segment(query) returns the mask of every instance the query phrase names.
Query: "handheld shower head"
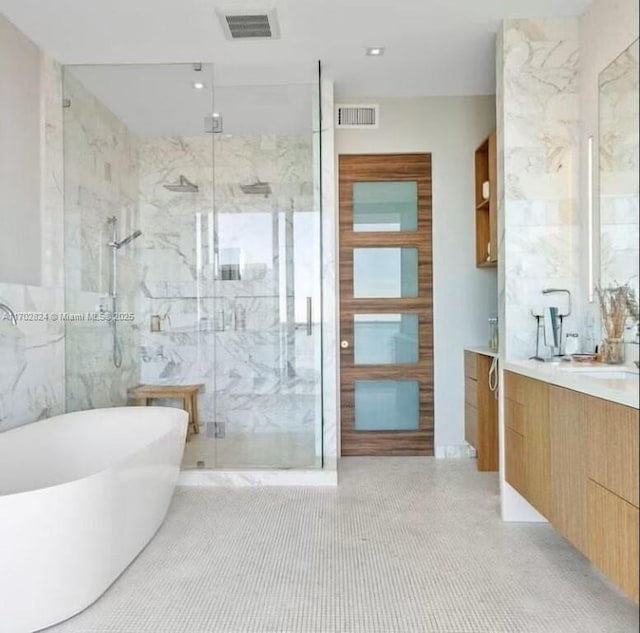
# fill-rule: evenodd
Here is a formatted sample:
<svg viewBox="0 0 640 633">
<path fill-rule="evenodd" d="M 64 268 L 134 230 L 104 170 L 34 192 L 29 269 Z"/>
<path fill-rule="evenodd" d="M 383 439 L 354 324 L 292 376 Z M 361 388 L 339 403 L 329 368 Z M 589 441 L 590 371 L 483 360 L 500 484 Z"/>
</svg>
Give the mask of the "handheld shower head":
<svg viewBox="0 0 640 633">
<path fill-rule="evenodd" d="M 139 230 L 135 230 L 132 234 L 120 241 L 117 245 L 118 249 L 134 240 L 142 235 L 142 232 Z"/>
<path fill-rule="evenodd" d="M 108 243 L 108 246 L 112 247 L 118 250 L 129 243 L 142 235 L 142 231 L 136 230 L 132 234 L 120 241 L 113 241 Z"/>
</svg>

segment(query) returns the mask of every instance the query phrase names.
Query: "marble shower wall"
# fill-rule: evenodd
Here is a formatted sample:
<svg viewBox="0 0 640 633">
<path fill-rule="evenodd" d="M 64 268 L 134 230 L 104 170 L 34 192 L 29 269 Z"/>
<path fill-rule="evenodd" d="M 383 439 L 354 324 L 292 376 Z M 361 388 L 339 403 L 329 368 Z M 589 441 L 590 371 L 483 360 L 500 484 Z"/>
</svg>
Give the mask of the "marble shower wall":
<svg viewBox="0 0 640 633">
<path fill-rule="evenodd" d="M 224 422 L 227 435 L 242 435 L 259 440 L 259 436 L 285 434 L 314 456 L 319 417 L 319 281 L 317 239 L 319 224 L 314 205 L 312 138 L 268 136 L 215 137 L 215 158 L 211 138 L 142 139 L 139 154 L 141 227 L 143 231 L 142 282 L 137 311 L 141 330 L 142 382 L 203 383 L 206 388 L 200 399 L 201 423 Z M 170 192 L 162 186 L 177 181 L 182 174 L 200 187 L 197 193 Z M 248 194 L 240 188 L 258 181 L 269 182 L 271 194 Z M 314 299 L 314 337 L 306 334 L 307 296 Z M 151 315 L 160 316 L 163 332 L 150 332 Z"/>
<path fill-rule="evenodd" d="M 535 353 L 535 320 L 531 315 L 531 309 L 540 312 L 544 305 L 557 305 L 563 313 L 569 308 L 563 295 L 542 296 L 541 290 L 552 287 L 569 289 L 572 294 L 572 315 L 565 321 L 564 332 L 580 331 L 581 290 L 580 285 L 580 225 L 578 201 L 579 65 L 578 21 L 574 19 L 550 20 L 519 20 L 505 20 L 498 38 L 497 90 L 499 154 L 504 163 L 499 166 L 501 177 L 499 212 L 499 225 L 501 252 L 499 299 L 502 319 L 502 348 L 507 359 L 527 358 Z"/>
<path fill-rule="evenodd" d="M 64 70 L 64 97 L 70 100 L 70 107 L 64 109 L 65 139 L 65 240 L 66 312 L 73 314 L 98 311 L 100 305 L 111 311 L 109 295 L 111 248 L 106 245 L 112 238 L 112 229 L 106 222 L 112 215 L 118 219 L 119 240 L 138 228 L 138 172 L 137 141 L 124 124 L 81 84 L 70 67 Z M 71 411 L 127 404 L 126 390 L 139 382 L 138 333 L 136 322 L 122 320 L 117 324 L 122 354 L 122 367 L 115 368 L 112 358 L 112 330 L 107 321 L 67 321 L 66 330 L 67 409 Z M 135 312 L 135 294 L 138 282 L 137 255 L 140 239 L 118 250 L 118 312 Z"/>
<path fill-rule="evenodd" d="M 322 379 L 323 451 L 325 468 L 336 469 L 339 452 L 338 439 L 339 397 L 338 338 L 339 328 L 338 299 L 339 295 L 337 261 L 337 242 L 338 208 L 337 204 L 334 113 L 334 87 L 332 81 L 322 80 L 320 102 L 322 118 L 320 139 L 322 151 L 316 146 L 314 161 L 321 161 L 322 183 L 316 183 L 317 187 L 316 195 L 322 198 L 322 232 L 323 236 L 321 252 L 322 272 Z"/>
<path fill-rule="evenodd" d="M 64 215 L 63 184 L 63 145 L 61 67 L 54 61 L 42 53 L 41 58 L 41 151 L 42 286 L 34 286 L 0 283 L 0 301 L 7 303 L 16 311 L 47 315 L 48 319 L 37 321 L 20 321 L 17 328 L 0 318 L 0 431 L 59 414 L 64 412 L 64 327 L 62 321 L 50 319 L 51 315 L 57 315 L 64 310 L 63 239 Z"/>
<path fill-rule="evenodd" d="M 140 270 L 140 284 L 136 298 L 136 313 L 140 336 L 140 369 L 142 383 L 205 384 L 205 393 L 200 396 L 200 416 L 202 421 L 212 421 L 211 410 L 213 405 L 214 349 L 212 288 L 213 282 L 213 268 L 210 259 L 208 235 L 213 227 L 213 157 L 211 137 L 140 139 L 138 158 L 141 247 L 139 262 Z M 181 174 L 198 186 L 198 193 L 177 193 L 165 189 L 163 185 L 177 183 Z M 151 315 L 162 317 L 161 332 L 151 332 Z"/>
</svg>

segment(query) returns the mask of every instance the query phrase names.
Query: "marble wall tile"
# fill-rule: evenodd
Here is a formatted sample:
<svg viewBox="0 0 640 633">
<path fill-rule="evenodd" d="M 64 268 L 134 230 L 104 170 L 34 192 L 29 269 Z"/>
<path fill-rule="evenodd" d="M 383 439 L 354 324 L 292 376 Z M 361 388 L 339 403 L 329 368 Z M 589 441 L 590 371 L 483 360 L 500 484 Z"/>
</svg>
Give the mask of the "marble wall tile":
<svg viewBox="0 0 640 633">
<path fill-rule="evenodd" d="M 320 368 L 318 344 L 320 279 L 319 232 L 314 191 L 314 157 L 311 139 L 269 136 L 253 137 L 216 137 L 212 148 L 211 137 L 172 139 L 141 139 L 139 149 L 140 209 L 143 238 L 140 263 L 142 278 L 136 309 L 141 335 L 141 378 L 143 382 L 203 383 L 200 405 L 201 423 L 224 422 L 228 436 L 299 433 L 308 434 L 313 445 L 320 425 Z M 241 268 L 241 279 L 221 280 L 215 268 L 236 258 Z M 199 186 L 198 193 L 177 193 L 166 190 L 164 185 L 177 181 L 181 174 Z M 272 189 L 269 196 L 244 194 L 240 186 L 267 181 Z M 315 297 L 314 322 L 315 336 L 306 336 L 306 297 Z M 150 332 L 150 318 L 152 314 L 167 315 L 165 332 Z"/>
<path fill-rule="evenodd" d="M 499 203 L 499 230 L 501 246 L 501 258 L 499 275 L 502 324 L 502 348 L 508 359 L 525 358 L 535 353 L 535 321 L 530 312 L 540 313 L 545 306 L 556 305 L 564 313 L 569 306 L 564 295 L 542 296 L 543 288 L 566 288 L 572 292 L 572 314 L 565 322 L 563 331 L 579 331 L 581 323 L 580 254 L 580 223 L 578 211 L 579 56 L 577 19 L 562 20 L 505 20 L 498 42 L 498 135 L 502 194 Z"/>
<path fill-rule="evenodd" d="M 64 109 L 65 175 L 66 310 L 70 313 L 96 311 L 101 305 L 111 311 L 109 295 L 112 250 L 107 244 L 112 238 L 112 229 L 106 221 L 113 215 L 118 219 L 118 238 L 122 239 L 138 228 L 138 143 L 136 138 L 118 118 L 110 111 L 74 76 L 72 68 L 66 68 L 64 76 L 64 95 L 72 104 Z M 118 322 L 117 328 L 122 356 L 122 366 L 118 369 L 113 362 L 113 327 L 107 322 L 79 322 L 67 322 L 66 335 L 67 411 L 127 404 L 127 388 L 139 383 L 139 336 L 137 323 L 129 321 Z M 134 312 L 138 278 L 138 240 L 118 250 L 118 312 Z"/>
<path fill-rule="evenodd" d="M 339 453 L 339 420 L 338 345 L 339 320 L 337 299 L 339 295 L 337 267 L 337 213 L 335 159 L 334 100 L 334 87 L 331 81 L 323 80 L 321 88 L 321 102 L 322 122 L 320 131 L 322 147 L 322 189 L 315 194 L 322 197 L 322 250 L 321 254 L 322 268 L 322 342 L 323 402 L 323 432 L 325 467 L 337 467 L 337 460 Z M 320 157 L 316 153 L 316 161 Z"/>
</svg>

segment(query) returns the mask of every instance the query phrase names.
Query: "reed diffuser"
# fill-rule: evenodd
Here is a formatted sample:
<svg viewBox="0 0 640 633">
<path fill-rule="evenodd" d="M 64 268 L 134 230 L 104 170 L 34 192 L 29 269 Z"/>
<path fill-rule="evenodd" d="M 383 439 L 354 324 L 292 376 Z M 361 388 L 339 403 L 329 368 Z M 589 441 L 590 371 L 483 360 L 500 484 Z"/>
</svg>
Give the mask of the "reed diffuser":
<svg viewBox="0 0 640 633">
<path fill-rule="evenodd" d="M 605 333 L 602 352 L 602 361 L 609 364 L 621 364 L 625 362 L 624 331 L 628 317 L 638 322 L 639 314 L 638 301 L 633 288 L 627 285 L 602 288 L 598 286 L 596 290 L 598 296 L 603 329 Z"/>
</svg>

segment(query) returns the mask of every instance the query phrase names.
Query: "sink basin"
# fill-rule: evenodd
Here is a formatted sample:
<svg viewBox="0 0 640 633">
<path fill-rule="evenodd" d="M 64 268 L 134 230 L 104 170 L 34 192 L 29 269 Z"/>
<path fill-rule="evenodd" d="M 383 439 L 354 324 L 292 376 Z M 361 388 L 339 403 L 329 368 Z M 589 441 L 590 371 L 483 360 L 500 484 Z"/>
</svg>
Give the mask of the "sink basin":
<svg viewBox="0 0 640 633">
<path fill-rule="evenodd" d="M 618 379 L 616 380 L 625 379 L 639 379 L 639 374 L 634 372 L 628 371 L 602 371 L 598 372 L 590 372 L 585 375 L 589 376 L 602 379 Z"/>
<path fill-rule="evenodd" d="M 572 373 L 603 380 L 612 380 L 639 379 L 639 375 L 637 372 L 622 370 L 586 369 L 572 369 Z"/>
</svg>

